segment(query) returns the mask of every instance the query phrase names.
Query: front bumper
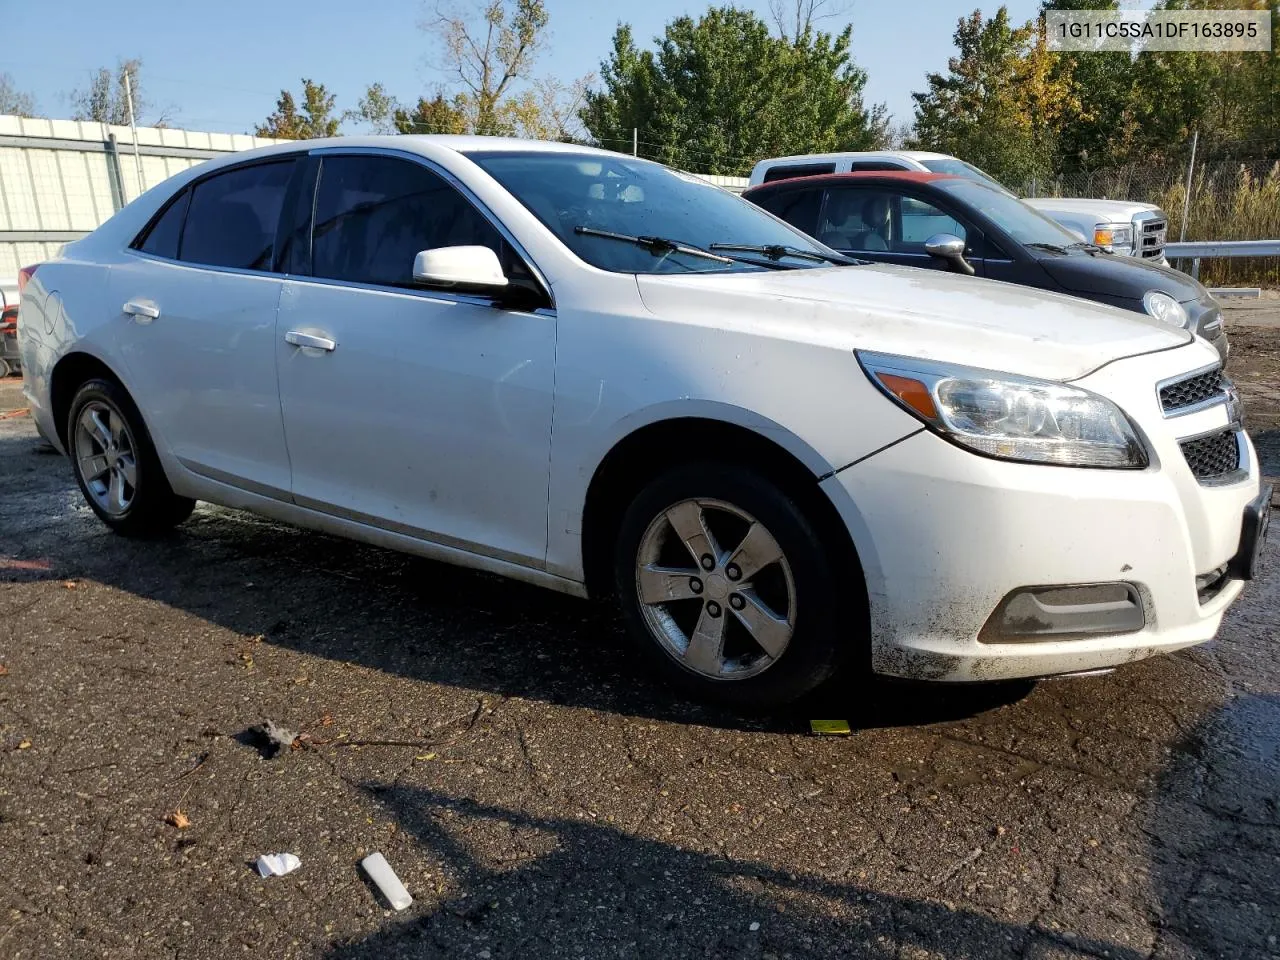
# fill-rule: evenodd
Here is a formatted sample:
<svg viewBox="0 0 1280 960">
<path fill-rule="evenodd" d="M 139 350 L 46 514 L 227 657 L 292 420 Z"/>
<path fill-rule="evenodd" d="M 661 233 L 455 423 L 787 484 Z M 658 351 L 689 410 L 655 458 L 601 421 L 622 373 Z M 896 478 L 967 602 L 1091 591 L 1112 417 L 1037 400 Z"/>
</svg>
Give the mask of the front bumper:
<svg viewBox="0 0 1280 960">
<path fill-rule="evenodd" d="M 1228 564 L 1239 554 L 1246 507 L 1259 496 L 1259 476 L 1252 444 L 1244 438 L 1240 473 L 1225 483 L 1198 484 L 1182 456 L 1177 440 L 1229 422 L 1225 404 L 1183 418 L 1163 419 L 1152 386 L 1162 378 L 1202 364 L 1209 348 L 1201 341 L 1185 348 L 1113 364 L 1081 382 L 1117 400 L 1146 430 L 1154 462 L 1144 471 L 1081 469 L 1011 463 L 980 457 L 925 430 L 824 480 L 823 487 L 846 521 L 863 565 L 870 604 L 873 670 L 881 674 L 918 679 L 973 681 L 1040 676 L 1105 668 L 1210 640 L 1244 583 L 1229 575 L 1203 604 L 1197 594 L 1196 577 Z M 1026 587 L 1131 584 L 1142 604 L 1144 626 L 1133 632 L 1079 638 L 982 642 L 983 627 L 1011 594 Z"/>
</svg>

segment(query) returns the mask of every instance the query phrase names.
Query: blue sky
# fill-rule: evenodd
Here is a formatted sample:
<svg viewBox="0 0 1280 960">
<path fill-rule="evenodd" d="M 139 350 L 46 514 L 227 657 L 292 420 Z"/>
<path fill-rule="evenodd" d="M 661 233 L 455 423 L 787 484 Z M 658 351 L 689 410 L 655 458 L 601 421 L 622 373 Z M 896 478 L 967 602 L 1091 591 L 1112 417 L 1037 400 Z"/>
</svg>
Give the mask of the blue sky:
<svg viewBox="0 0 1280 960">
<path fill-rule="evenodd" d="M 11 73 L 18 87 L 36 95 L 41 112 L 58 118 L 70 115 L 66 94 L 84 83 L 91 68 L 136 55 L 144 60 L 142 78 L 151 101 L 176 108 L 174 125 L 198 130 L 246 132 L 270 113 L 281 87 L 298 90 L 303 75 L 324 83 L 338 95 L 339 109 L 352 108 L 369 82 L 379 81 L 404 101 L 433 90 L 447 78 L 431 62 L 431 40 L 416 27 L 435 7 L 420 0 L 228 0 L 194 7 L 177 0 L 133 0 L 123 5 L 97 0 L 58 0 L 58 30 L 51 35 L 47 4 L 6 2 L 2 20 L 7 37 L 26 39 L 0 46 L 0 72 Z M 853 0 L 846 15 L 823 26 L 854 25 L 854 55 L 869 74 L 867 101 L 886 102 L 899 121 L 911 117 L 911 91 L 922 89 L 926 72 L 945 68 L 957 18 L 978 6 L 989 14 L 1000 4 L 930 0 L 896 3 L 889 0 Z M 622 5 L 586 0 L 546 0 L 551 17 L 551 42 L 535 71 L 568 80 L 598 70 L 619 19 L 632 23 L 637 41 L 647 44 L 672 17 L 702 12 L 708 3 L 661 0 Z M 1027 20 L 1038 7 L 1036 0 L 1008 0 L 1015 22 Z M 767 0 L 739 3 L 767 16 Z"/>
</svg>

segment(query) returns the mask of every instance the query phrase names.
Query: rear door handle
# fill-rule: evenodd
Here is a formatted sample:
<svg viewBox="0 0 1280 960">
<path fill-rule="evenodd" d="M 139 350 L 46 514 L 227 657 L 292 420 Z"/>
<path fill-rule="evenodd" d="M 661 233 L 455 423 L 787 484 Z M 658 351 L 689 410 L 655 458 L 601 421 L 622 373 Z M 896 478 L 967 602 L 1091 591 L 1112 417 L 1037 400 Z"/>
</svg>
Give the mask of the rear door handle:
<svg viewBox="0 0 1280 960">
<path fill-rule="evenodd" d="M 147 323 L 160 317 L 160 310 L 154 303 L 147 301 L 138 301 L 130 300 L 123 305 L 122 310 L 125 314 L 134 317 L 138 323 Z"/>
<path fill-rule="evenodd" d="M 337 342 L 333 339 L 305 333 L 298 331 L 290 331 L 285 334 L 284 340 L 289 344 L 301 347 L 308 347 L 330 352 L 336 349 Z"/>
</svg>

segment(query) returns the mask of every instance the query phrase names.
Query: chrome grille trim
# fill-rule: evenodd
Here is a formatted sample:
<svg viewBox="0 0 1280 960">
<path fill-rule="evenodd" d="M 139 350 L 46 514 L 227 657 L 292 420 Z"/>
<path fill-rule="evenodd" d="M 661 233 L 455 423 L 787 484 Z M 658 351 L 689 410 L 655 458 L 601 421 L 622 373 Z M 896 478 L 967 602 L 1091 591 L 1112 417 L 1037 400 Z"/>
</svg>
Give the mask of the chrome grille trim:
<svg viewBox="0 0 1280 960">
<path fill-rule="evenodd" d="M 1188 415 L 1229 401 L 1229 382 L 1223 373 L 1221 364 L 1214 364 L 1163 380 L 1156 384 L 1157 399 L 1163 414 L 1166 418 Z"/>
<path fill-rule="evenodd" d="M 1167 234 L 1167 219 L 1151 219 L 1140 221 L 1141 229 L 1137 241 L 1138 253 L 1141 258 L 1152 259 L 1158 259 L 1163 256 Z"/>
</svg>

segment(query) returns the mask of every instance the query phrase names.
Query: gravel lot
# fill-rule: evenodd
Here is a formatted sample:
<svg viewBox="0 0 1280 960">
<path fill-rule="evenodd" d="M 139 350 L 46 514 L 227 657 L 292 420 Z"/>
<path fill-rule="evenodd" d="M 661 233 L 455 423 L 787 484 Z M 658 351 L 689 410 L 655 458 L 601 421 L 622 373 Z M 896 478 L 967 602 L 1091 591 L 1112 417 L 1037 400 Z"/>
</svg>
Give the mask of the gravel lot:
<svg viewBox="0 0 1280 960">
<path fill-rule="evenodd" d="M 109 535 L 82 503 L 65 461 L 43 449 L 26 417 L 7 416 L 0 431 L 0 957 L 556 957 L 1188 958 L 1280 957 L 1280 539 L 1272 538 L 1270 574 L 1246 591 L 1214 644 L 1098 677 L 963 691 L 904 685 L 832 689 L 783 715 L 749 719 L 680 702 L 632 669 L 612 614 L 579 601 L 205 506 L 170 539 L 140 544 Z M 1252 423 L 1271 451 L 1280 425 L 1280 333 L 1255 324 L 1239 328 L 1232 366 L 1260 411 Z M 416 898 L 409 910 L 392 914 L 357 869 L 359 859 L 380 849 Z M 247 731 L 268 717 L 305 734 L 302 746 L 267 759 Z M 261 879 L 250 865 L 260 853 L 293 851 L 303 866 L 285 878 Z M 848 717 L 851 736 L 812 736 L 809 719 Z M 22 406 L 13 380 L 0 385 L 0 411 Z M 165 822 L 180 809 L 190 825 Z"/>
</svg>

